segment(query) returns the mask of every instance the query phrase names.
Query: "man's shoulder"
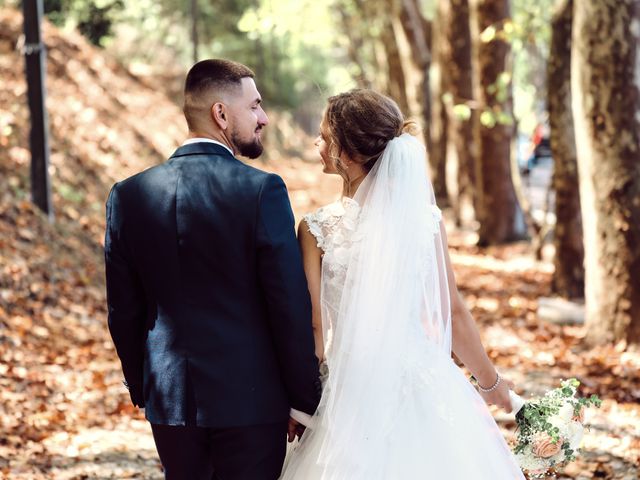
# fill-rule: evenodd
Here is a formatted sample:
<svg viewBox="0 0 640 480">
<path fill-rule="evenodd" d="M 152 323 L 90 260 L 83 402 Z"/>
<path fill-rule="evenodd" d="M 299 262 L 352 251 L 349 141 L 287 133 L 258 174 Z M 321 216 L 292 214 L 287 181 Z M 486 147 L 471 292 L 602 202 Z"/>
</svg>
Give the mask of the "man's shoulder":
<svg viewBox="0 0 640 480">
<path fill-rule="evenodd" d="M 250 164 L 245 161 L 238 160 L 238 161 L 228 167 L 235 170 L 232 175 L 236 178 L 242 179 L 242 185 L 246 188 L 258 194 L 266 189 L 268 189 L 281 186 L 286 188 L 285 182 L 283 180 L 278 174 L 264 170 Z"/>
<path fill-rule="evenodd" d="M 168 175 L 168 162 L 159 164 L 151 166 L 116 183 L 118 190 L 131 188 L 144 182 Z"/>
<path fill-rule="evenodd" d="M 152 196 L 161 191 L 165 191 L 172 188 L 175 183 L 172 179 L 171 166 L 166 162 L 161 164 L 155 165 L 124 179 L 117 182 L 112 186 L 110 197 L 116 194 L 120 198 L 122 202 L 137 201 L 140 197 Z"/>
<path fill-rule="evenodd" d="M 243 162 L 242 164 L 247 174 L 248 175 L 254 178 L 261 184 L 268 182 L 275 182 L 282 181 L 282 178 L 278 174 L 271 172 L 266 171 Z"/>
</svg>

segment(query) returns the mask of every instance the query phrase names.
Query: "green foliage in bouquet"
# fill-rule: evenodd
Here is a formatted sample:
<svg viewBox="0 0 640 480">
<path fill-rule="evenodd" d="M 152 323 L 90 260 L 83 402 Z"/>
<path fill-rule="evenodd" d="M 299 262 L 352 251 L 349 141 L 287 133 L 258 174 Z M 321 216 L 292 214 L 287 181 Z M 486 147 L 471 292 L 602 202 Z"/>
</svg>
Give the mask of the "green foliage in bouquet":
<svg viewBox="0 0 640 480">
<path fill-rule="evenodd" d="M 531 446 L 532 440 L 541 434 L 547 434 L 555 445 L 562 440 L 561 448 L 563 453 L 562 463 L 574 460 L 576 451 L 578 445 L 572 445 L 568 438 L 564 437 L 561 428 L 562 424 L 574 421 L 582 423 L 581 419 L 583 410 L 591 406 L 600 407 L 601 401 L 595 394 L 587 398 L 576 398 L 577 387 L 581 384 L 577 379 L 572 378 L 561 382 L 561 386 L 548 392 L 542 397 L 534 400 L 528 401 L 516 415 L 516 421 L 518 429 L 518 443 L 514 449 L 514 453 L 523 454 Z"/>
</svg>

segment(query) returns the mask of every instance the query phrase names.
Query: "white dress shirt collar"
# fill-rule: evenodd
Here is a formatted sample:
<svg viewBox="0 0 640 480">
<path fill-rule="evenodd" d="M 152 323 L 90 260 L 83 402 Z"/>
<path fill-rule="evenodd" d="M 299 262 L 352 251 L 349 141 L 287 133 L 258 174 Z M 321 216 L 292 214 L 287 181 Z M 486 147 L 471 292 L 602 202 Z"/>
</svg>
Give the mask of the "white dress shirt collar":
<svg viewBox="0 0 640 480">
<path fill-rule="evenodd" d="M 201 137 L 196 137 L 194 138 L 190 138 L 185 141 L 182 145 L 183 146 L 196 143 L 213 143 L 221 146 L 228 150 L 231 155 L 234 155 L 232 150 L 226 145 L 213 139 Z"/>
</svg>

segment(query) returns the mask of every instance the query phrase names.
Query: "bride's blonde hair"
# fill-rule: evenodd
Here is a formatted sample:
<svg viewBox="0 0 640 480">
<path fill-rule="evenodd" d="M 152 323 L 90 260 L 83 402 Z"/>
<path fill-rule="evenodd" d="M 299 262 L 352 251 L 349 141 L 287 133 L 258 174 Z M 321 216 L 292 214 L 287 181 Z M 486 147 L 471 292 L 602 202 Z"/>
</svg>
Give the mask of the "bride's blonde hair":
<svg viewBox="0 0 640 480">
<path fill-rule="evenodd" d="M 416 123 L 412 121 L 406 121 L 397 103 L 390 98 L 372 90 L 364 89 L 354 89 L 329 98 L 322 123 L 323 134 L 328 139 L 329 155 L 335 162 L 337 171 L 348 182 L 346 169 L 340 158 L 343 152 L 352 160 L 364 166 L 367 171 L 371 170 L 386 147 L 389 141 L 405 132 L 415 134 L 418 129 Z"/>
</svg>

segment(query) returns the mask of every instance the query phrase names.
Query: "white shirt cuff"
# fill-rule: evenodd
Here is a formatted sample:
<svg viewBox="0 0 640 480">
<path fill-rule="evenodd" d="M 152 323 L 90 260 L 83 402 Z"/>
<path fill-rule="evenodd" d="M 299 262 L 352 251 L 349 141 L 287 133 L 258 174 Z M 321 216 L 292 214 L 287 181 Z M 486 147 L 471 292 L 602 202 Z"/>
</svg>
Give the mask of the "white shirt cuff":
<svg viewBox="0 0 640 480">
<path fill-rule="evenodd" d="M 308 414 L 292 408 L 290 410 L 290 417 L 297 421 L 306 427 L 310 426 L 312 422 L 312 416 Z"/>
</svg>

